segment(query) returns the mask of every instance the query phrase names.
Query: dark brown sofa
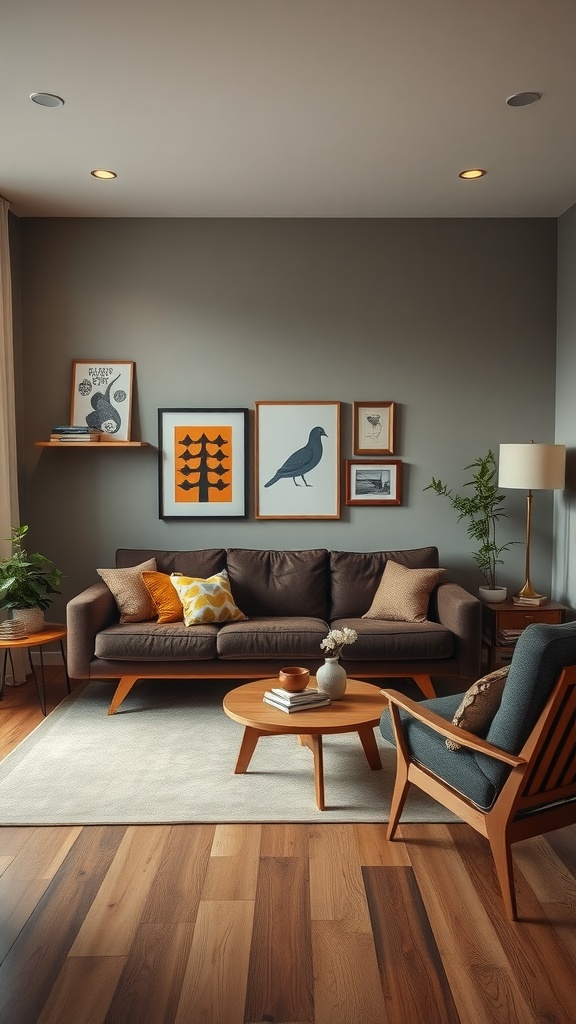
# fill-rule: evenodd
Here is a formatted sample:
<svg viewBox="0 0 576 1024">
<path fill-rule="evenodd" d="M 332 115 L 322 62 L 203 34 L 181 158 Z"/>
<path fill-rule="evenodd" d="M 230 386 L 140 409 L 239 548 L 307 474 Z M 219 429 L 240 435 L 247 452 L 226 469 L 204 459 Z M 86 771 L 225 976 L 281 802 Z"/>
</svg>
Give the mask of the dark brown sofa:
<svg viewBox="0 0 576 1024">
<path fill-rule="evenodd" d="M 364 619 L 379 584 L 387 558 L 410 568 L 436 568 L 439 564 L 437 547 L 424 547 L 418 549 L 361 553 L 320 549 L 300 550 L 209 549 L 185 551 L 118 549 L 115 566 L 125 568 L 155 557 L 158 570 L 206 578 L 226 568 L 235 602 L 248 617 L 246 621 L 186 626 L 182 622 L 165 624 L 154 621 L 120 623 L 116 601 L 102 580 L 71 600 L 67 605 L 68 668 L 71 679 L 120 679 L 109 712 L 114 712 L 136 681 L 145 678 L 210 678 L 248 680 L 274 676 L 285 665 L 298 663 L 315 671 L 324 659 L 320 644 L 330 629 L 346 625 L 358 631 L 358 641 L 344 649 L 342 660 L 349 675 L 364 680 L 411 677 L 427 697 L 435 696 L 431 676 L 456 677 L 464 681 L 478 676 L 480 669 L 481 635 L 481 606 L 479 600 L 457 584 L 442 581 L 432 593 L 425 622 L 411 622 Z"/>
</svg>

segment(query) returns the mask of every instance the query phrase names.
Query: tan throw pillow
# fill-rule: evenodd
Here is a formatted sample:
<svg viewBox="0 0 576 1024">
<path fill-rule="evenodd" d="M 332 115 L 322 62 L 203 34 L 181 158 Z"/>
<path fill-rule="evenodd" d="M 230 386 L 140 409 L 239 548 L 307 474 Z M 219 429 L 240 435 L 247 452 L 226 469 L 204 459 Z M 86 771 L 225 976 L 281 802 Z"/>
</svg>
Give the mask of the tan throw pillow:
<svg viewBox="0 0 576 1024">
<path fill-rule="evenodd" d="M 362 617 L 369 619 L 379 619 L 410 622 L 425 621 L 428 607 L 429 596 L 446 571 L 442 568 L 434 569 L 411 569 L 388 559 L 383 574 L 370 608 Z"/>
<path fill-rule="evenodd" d="M 141 574 L 143 571 L 156 570 L 156 559 L 151 559 L 134 567 L 107 569 L 97 569 L 98 573 L 107 585 L 115 598 L 120 614 L 120 623 L 145 621 L 155 618 L 156 610 L 149 592 L 142 580 Z"/>
<path fill-rule="evenodd" d="M 452 719 L 452 724 L 481 737 L 485 737 L 488 731 L 494 716 L 500 705 L 503 689 L 509 670 L 509 666 L 505 666 L 486 675 L 476 681 L 464 695 L 462 700 Z M 461 745 L 451 739 L 446 738 L 445 743 L 447 748 L 451 750 L 461 750 Z"/>
</svg>

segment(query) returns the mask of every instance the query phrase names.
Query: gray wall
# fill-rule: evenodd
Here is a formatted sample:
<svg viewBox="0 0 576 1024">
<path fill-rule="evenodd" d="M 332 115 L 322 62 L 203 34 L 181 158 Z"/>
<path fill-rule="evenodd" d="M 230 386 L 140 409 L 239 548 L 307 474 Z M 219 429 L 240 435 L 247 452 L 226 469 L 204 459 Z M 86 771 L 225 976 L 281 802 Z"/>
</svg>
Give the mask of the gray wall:
<svg viewBox="0 0 576 1024">
<path fill-rule="evenodd" d="M 576 527 L 576 408 L 575 393 L 576 371 L 576 205 L 559 218 L 558 245 L 558 307 L 556 441 L 567 445 L 567 470 L 566 489 L 556 496 L 555 507 L 554 586 L 558 599 L 576 608 L 576 565 L 574 539 Z"/>
<path fill-rule="evenodd" d="M 22 300 L 22 429 L 19 441 L 22 521 L 30 523 L 32 543 L 66 571 L 65 599 L 94 580 L 96 566 L 112 565 L 117 546 L 200 547 L 208 546 L 299 547 L 323 546 L 354 551 L 436 543 L 452 577 L 473 589 L 481 582 L 472 562 L 466 533 L 442 499 L 422 490 L 434 475 L 460 488 L 467 463 L 501 441 L 554 440 L 555 411 L 556 221 L 549 220 L 120 220 L 29 219 L 20 221 Z M 38 449 L 33 444 L 69 416 L 71 363 L 77 359 L 134 359 L 136 376 L 133 436 L 156 444 L 158 407 L 249 407 L 257 400 L 329 399 L 342 401 L 342 458 L 352 457 L 351 401 L 395 400 L 399 412 L 396 453 L 404 468 L 404 505 L 399 508 L 351 508 L 343 505 L 340 521 L 294 522 L 254 521 L 252 512 L 247 520 L 161 521 L 158 517 L 156 448 L 91 451 Z M 534 585 L 550 592 L 552 497 L 535 502 L 532 571 Z M 499 539 L 524 538 L 524 494 L 509 491 L 509 520 Z M 515 588 L 523 582 L 523 546 L 509 554 L 499 581 Z M 53 607 L 60 617 L 64 599 Z"/>
</svg>

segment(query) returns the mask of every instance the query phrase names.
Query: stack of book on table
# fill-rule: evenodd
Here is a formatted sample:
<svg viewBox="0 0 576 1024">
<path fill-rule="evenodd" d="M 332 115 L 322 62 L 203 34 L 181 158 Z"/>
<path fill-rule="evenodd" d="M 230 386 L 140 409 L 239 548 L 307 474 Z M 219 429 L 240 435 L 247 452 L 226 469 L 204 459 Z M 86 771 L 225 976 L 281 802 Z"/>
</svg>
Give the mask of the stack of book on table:
<svg viewBox="0 0 576 1024">
<path fill-rule="evenodd" d="M 54 426 L 50 435 L 50 441 L 59 442 L 74 442 L 79 443 L 100 442 L 100 432 L 98 429 L 89 427 L 85 425 L 84 426 L 65 425 L 65 426 Z"/>
<path fill-rule="evenodd" d="M 547 603 L 549 597 L 541 596 L 527 597 L 513 596 L 513 605 L 521 607 L 539 607 L 539 606 Z"/>
<path fill-rule="evenodd" d="M 319 707 L 329 705 L 331 702 L 328 696 L 320 691 L 311 688 L 295 693 L 291 692 L 280 687 L 265 691 L 263 698 L 264 702 L 278 709 L 288 713 L 298 711 L 309 710 Z"/>
</svg>

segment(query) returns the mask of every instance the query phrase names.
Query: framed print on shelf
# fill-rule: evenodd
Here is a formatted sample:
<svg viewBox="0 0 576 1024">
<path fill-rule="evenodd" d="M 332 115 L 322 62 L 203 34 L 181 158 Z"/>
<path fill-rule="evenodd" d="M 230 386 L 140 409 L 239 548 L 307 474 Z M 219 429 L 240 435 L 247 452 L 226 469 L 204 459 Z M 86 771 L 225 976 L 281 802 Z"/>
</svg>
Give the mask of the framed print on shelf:
<svg viewBox="0 0 576 1024">
<path fill-rule="evenodd" d="M 73 362 L 72 369 L 71 425 L 92 427 L 109 436 L 110 441 L 129 441 L 131 428 L 132 392 L 134 361 L 111 361 L 99 360 L 77 360 Z"/>
<path fill-rule="evenodd" d="M 350 506 L 371 505 L 381 506 L 402 504 L 402 462 L 397 460 L 346 460 L 346 504 Z"/>
<path fill-rule="evenodd" d="M 160 519 L 175 518 L 228 517 L 242 518 L 247 516 L 247 443 L 248 409 L 215 409 L 158 409 L 159 457 L 159 515 Z"/>
<path fill-rule="evenodd" d="M 355 455 L 375 455 L 394 454 L 395 402 L 353 402 L 353 450 Z"/>
<path fill-rule="evenodd" d="M 340 515 L 340 403 L 328 401 L 277 401 L 256 402 L 255 457 L 256 519 L 338 519 Z"/>
</svg>

